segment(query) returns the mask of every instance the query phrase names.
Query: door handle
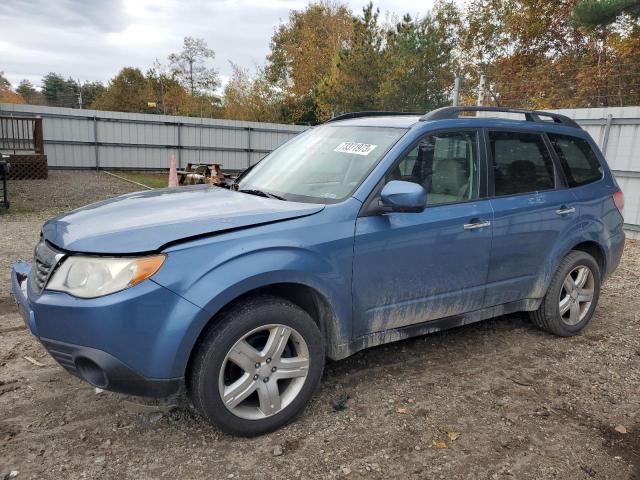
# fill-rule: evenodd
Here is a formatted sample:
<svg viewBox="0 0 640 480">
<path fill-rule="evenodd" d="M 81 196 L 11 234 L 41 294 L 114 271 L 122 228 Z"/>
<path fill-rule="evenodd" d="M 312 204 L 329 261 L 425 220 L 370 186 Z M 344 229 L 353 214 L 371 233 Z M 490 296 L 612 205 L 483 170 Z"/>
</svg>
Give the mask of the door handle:
<svg viewBox="0 0 640 480">
<path fill-rule="evenodd" d="M 568 207 L 564 206 L 557 210 L 556 209 L 556 214 L 560 215 L 564 215 L 568 214 L 575 213 L 576 210 L 575 207 Z"/>
<path fill-rule="evenodd" d="M 485 221 L 479 220 L 479 221 L 472 223 L 464 224 L 463 228 L 465 229 L 463 230 L 471 230 L 483 228 L 487 227 L 491 225 L 491 221 Z"/>
</svg>

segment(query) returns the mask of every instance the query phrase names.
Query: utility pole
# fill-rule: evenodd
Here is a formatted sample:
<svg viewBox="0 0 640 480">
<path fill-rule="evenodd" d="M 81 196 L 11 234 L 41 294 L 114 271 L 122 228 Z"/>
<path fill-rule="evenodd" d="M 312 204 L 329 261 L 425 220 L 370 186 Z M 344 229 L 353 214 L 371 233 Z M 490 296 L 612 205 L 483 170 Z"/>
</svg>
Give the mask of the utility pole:
<svg viewBox="0 0 640 480">
<path fill-rule="evenodd" d="M 79 91 L 78 100 L 79 107 L 80 111 L 83 107 L 82 90 L 82 85 L 79 79 L 78 80 Z"/>
<path fill-rule="evenodd" d="M 483 106 L 484 104 L 486 88 L 486 76 L 481 74 L 480 79 L 478 93 L 477 102 L 477 106 Z"/>
<path fill-rule="evenodd" d="M 461 81 L 460 77 L 456 76 L 454 80 L 454 85 L 452 103 L 453 106 L 458 106 L 459 104 L 460 88 Z"/>
</svg>

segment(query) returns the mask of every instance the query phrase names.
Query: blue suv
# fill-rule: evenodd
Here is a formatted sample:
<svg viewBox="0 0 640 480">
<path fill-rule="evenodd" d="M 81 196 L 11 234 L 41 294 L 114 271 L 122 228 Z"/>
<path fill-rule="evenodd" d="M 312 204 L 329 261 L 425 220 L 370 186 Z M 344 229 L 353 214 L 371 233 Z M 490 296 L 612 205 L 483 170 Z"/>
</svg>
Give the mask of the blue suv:
<svg viewBox="0 0 640 480">
<path fill-rule="evenodd" d="M 13 292 L 31 332 L 66 370 L 97 387 L 143 396 L 169 396 L 185 389 L 200 414 L 224 431 L 239 435 L 256 435 L 281 427 L 302 410 L 320 381 L 326 358 L 342 359 L 362 349 L 518 311 L 529 311 L 534 324 L 558 336 L 577 335 L 592 319 L 602 283 L 618 265 L 624 245 L 622 194 L 594 140 L 571 119 L 554 113 L 478 107 L 446 107 L 424 115 L 371 112 L 344 115 L 305 132 L 284 144 L 226 187 L 199 186 L 134 193 L 87 206 L 44 223 L 33 263 L 19 262 L 12 269 Z M 522 116 L 518 119 L 489 117 L 494 110 Z"/>
</svg>

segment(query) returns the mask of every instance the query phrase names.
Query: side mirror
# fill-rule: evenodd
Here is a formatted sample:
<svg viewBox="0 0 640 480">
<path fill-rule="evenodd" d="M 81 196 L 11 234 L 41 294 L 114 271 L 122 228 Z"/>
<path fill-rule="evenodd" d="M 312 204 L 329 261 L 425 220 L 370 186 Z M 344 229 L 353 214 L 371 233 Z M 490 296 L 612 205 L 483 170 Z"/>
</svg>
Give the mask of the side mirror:
<svg viewBox="0 0 640 480">
<path fill-rule="evenodd" d="M 423 186 L 412 182 L 394 180 L 387 183 L 381 191 L 379 205 L 390 212 L 422 212 L 425 208 L 427 194 Z"/>
</svg>

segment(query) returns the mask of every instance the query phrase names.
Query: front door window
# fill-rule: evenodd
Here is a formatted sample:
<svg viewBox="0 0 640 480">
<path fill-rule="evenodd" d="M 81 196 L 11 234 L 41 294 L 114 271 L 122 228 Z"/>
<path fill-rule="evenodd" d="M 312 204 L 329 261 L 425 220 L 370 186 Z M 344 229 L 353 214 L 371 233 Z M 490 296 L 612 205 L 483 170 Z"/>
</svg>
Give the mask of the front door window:
<svg viewBox="0 0 640 480">
<path fill-rule="evenodd" d="M 476 132 L 445 132 L 428 135 L 388 173 L 386 180 L 403 180 L 421 184 L 427 192 L 427 206 L 432 205 L 463 202 L 478 198 L 479 178 L 478 141 Z"/>
</svg>

